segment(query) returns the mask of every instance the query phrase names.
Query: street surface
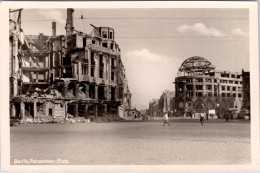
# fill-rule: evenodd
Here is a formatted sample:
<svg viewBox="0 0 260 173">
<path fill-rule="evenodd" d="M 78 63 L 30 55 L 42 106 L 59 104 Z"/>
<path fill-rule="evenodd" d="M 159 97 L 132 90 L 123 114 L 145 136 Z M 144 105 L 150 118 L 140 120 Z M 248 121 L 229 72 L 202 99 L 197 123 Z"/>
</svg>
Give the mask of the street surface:
<svg viewBox="0 0 260 173">
<path fill-rule="evenodd" d="M 205 120 L 204 126 L 201 126 L 198 119 L 170 119 L 171 126 L 162 126 L 163 120 L 138 121 L 126 122 L 97 123 L 61 124 L 46 124 L 22 125 L 15 127 L 11 127 L 11 164 L 29 164 L 42 164 L 61 164 L 84 165 L 150 165 L 184 165 L 237 164 L 250 164 L 250 123 L 246 120 L 238 120 L 227 122 L 215 119 L 209 120 Z M 35 159 L 40 161 L 36 162 Z M 55 160 L 55 162 L 50 161 Z"/>
</svg>

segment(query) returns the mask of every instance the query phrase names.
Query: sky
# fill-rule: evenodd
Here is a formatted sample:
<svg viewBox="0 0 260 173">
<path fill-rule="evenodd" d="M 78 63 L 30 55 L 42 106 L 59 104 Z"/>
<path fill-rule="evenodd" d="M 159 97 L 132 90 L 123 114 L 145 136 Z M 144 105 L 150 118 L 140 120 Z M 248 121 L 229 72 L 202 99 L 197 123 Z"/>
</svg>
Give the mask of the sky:
<svg viewBox="0 0 260 173">
<path fill-rule="evenodd" d="M 247 9 L 212 9 L 207 8 L 191 9 L 176 8 L 172 9 L 149 9 L 74 9 L 74 25 L 75 29 L 89 34 L 93 28 L 89 25 L 100 26 L 106 26 L 114 28 L 115 32 L 115 40 L 119 45 L 121 49 L 121 58 L 126 70 L 126 74 L 130 90 L 132 93 L 132 106 L 141 109 L 146 109 L 152 99 L 158 99 L 164 90 L 174 91 L 174 84 L 172 83 L 177 75 L 178 69 L 184 60 L 193 56 L 200 56 L 205 58 L 211 62 L 216 68 L 216 70 L 224 70 L 241 73 L 242 69 L 249 70 L 249 14 Z M 22 14 L 22 28 L 25 34 L 30 35 L 37 35 L 42 32 L 45 35 L 51 35 L 51 21 L 57 21 L 57 35 L 65 35 L 66 9 L 23 9 Z"/>
</svg>

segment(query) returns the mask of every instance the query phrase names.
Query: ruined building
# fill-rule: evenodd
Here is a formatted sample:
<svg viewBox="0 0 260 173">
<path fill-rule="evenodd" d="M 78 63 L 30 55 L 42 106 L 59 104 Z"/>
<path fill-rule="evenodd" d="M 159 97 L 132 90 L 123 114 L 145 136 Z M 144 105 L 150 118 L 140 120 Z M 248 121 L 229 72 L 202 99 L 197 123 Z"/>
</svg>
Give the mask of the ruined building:
<svg viewBox="0 0 260 173">
<path fill-rule="evenodd" d="M 246 71 L 242 70 L 242 80 L 243 84 L 242 88 L 243 94 L 243 103 L 242 108 L 244 115 L 248 115 L 250 119 L 250 73 L 249 71 L 245 72 Z"/>
<path fill-rule="evenodd" d="M 226 110 L 231 109 L 235 110 L 240 111 L 242 106 L 242 76 L 240 73 L 236 73 L 227 71 L 217 71 L 213 65 L 209 61 L 202 57 L 195 56 L 185 60 L 179 68 L 178 75 L 175 79 L 176 105 L 179 115 L 183 115 L 185 113 L 193 113 L 199 105 L 203 104 L 206 110 L 215 110 L 216 114 L 221 118 L 224 116 L 223 114 Z"/>
<path fill-rule="evenodd" d="M 12 107 L 12 116 L 17 116 L 22 119 L 26 116 L 31 116 L 34 120 L 41 119 L 48 117 L 62 119 L 71 116 L 88 118 L 92 116 L 96 118 L 101 117 L 119 117 L 123 118 L 129 116 L 129 112 L 126 110 L 131 110 L 131 94 L 129 90 L 125 73 L 125 69 L 122 63 L 119 45 L 115 41 L 115 33 L 113 28 L 107 27 L 97 27 L 93 26 L 93 31 L 89 34 L 75 30 L 73 24 L 73 9 L 67 9 L 66 36 L 62 35 L 56 35 L 56 23 L 52 22 L 52 36 L 46 36 L 42 34 L 37 36 L 29 35 L 24 37 L 25 42 L 19 42 L 19 38 L 21 34 L 20 23 L 10 19 L 10 50 L 10 61 L 13 65 L 10 70 L 10 80 L 11 85 L 17 85 L 13 89 L 10 96 L 10 100 Z M 13 25 L 20 26 L 14 29 Z M 16 37 L 18 41 L 14 41 Z"/>
</svg>

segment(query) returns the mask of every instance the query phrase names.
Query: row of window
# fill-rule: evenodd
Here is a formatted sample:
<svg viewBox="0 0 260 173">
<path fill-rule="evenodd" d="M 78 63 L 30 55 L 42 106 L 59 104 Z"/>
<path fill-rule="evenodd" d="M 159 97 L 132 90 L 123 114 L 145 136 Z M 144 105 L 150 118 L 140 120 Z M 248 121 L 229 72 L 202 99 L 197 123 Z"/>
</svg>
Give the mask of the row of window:
<svg viewBox="0 0 260 173">
<path fill-rule="evenodd" d="M 242 81 L 238 81 L 228 80 L 220 80 L 220 83 L 224 83 L 235 84 L 242 84 Z M 213 82 L 213 80 L 214 80 L 214 83 L 217 83 L 217 79 L 210 79 L 207 78 L 205 81 L 209 83 Z M 203 78 L 196 78 L 198 79 L 194 79 L 195 81 L 196 82 L 202 83 L 203 82 Z M 193 79 L 188 79 L 187 78 L 186 83 L 193 83 L 193 80 Z"/>
<path fill-rule="evenodd" d="M 239 92 L 236 96 L 236 93 L 230 94 L 232 93 L 223 93 L 222 92 L 221 97 L 232 97 L 230 96 L 234 97 L 238 97 L 241 98 L 242 96 L 241 92 L 240 94 Z M 213 97 L 217 97 L 217 93 L 212 94 L 212 92 L 209 92 L 205 93 L 205 96 L 210 97 L 215 96 Z M 203 95 L 203 93 L 199 91 L 196 91 L 195 94 L 196 97 L 202 97 Z M 192 97 L 194 96 L 193 92 L 187 92 L 186 95 L 187 93 L 187 97 Z"/>
</svg>

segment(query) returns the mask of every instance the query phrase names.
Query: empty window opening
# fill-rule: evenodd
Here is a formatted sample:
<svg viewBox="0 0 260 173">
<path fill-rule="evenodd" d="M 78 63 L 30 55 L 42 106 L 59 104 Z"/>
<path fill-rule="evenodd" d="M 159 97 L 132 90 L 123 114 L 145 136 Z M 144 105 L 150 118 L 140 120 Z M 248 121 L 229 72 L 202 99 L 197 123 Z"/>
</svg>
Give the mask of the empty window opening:
<svg viewBox="0 0 260 173">
<path fill-rule="evenodd" d="M 102 31 L 102 38 L 107 38 L 107 31 Z"/>
<path fill-rule="evenodd" d="M 63 60 L 62 65 L 65 66 L 70 66 L 71 64 L 71 57 L 69 56 L 65 56 L 67 57 L 63 57 Z"/>
<path fill-rule="evenodd" d="M 92 40 L 92 44 L 96 44 L 96 41 L 94 40 Z"/>
<path fill-rule="evenodd" d="M 115 87 L 111 87 L 111 100 L 115 100 Z"/>
<path fill-rule="evenodd" d="M 104 86 L 99 86 L 98 89 L 98 99 L 103 100 L 104 100 L 105 96 L 105 91 L 104 93 L 105 89 L 104 91 Z"/>
<path fill-rule="evenodd" d="M 70 84 L 69 82 L 68 88 L 69 94 L 71 94 L 75 96 L 76 94 L 76 84 L 72 82 Z"/>
<path fill-rule="evenodd" d="M 111 65 L 114 66 L 115 66 L 115 62 L 113 57 L 111 60 Z"/>
<path fill-rule="evenodd" d="M 94 99 L 95 97 L 95 86 L 94 85 L 90 85 L 89 88 L 89 98 L 90 98 Z"/>
<path fill-rule="evenodd" d="M 107 43 L 102 43 L 102 47 L 108 48 L 107 47 Z"/>
<path fill-rule="evenodd" d="M 91 67 L 91 77 L 94 77 L 95 68 L 93 67 Z"/>
<path fill-rule="evenodd" d="M 99 58 L 99 63 L 101 68 L 105 67 L 104 66 L 103 59 L 103 55 L 100 55 Z"/>
<path fill-rule="evenodd" d="M 226 93 L 222 93 L 222 97 L 226 97 Z"/>
<path fill-rule="evenodd" d="M 73 67 L 64 67 L 62 73 L 62 77 L 65 78 L 72 78 L 73 74 Z"/>
<path fill-rule="evenodd" d="M 113 32 L 110 32 L 110 39 L 113 39 Z"/>
<path fill-rule="evenodd" d="M 202 92 L 198 92 L 197 90 L 196 95 L 198 97 L 202 97 L 203 95 L 203 93 Z"/>
<path fill-rule="evenodd" d="M 99 72 L 99 77 L 102 78 L 103 78 L 103 73 L 104 73 L 103 69 L 100 69 Z"/>
<path fill-rule="evenodd" d="M 53 112 L 52 108 L 49 108 L 49 116 L 53 116 Z"/>
<path fill-rule="evenodd" d="M 86 47 L 86 37 L 83 37 L 83 47 Z"/>
<path fill-rule="evenodd" d="M 114 80 L 114 72 L 111 72 L 111 80 Z"/>
</svg>

